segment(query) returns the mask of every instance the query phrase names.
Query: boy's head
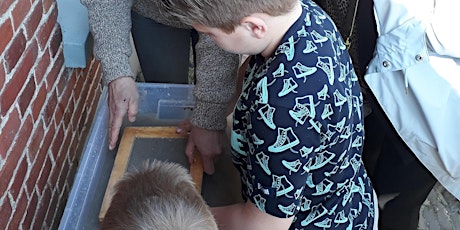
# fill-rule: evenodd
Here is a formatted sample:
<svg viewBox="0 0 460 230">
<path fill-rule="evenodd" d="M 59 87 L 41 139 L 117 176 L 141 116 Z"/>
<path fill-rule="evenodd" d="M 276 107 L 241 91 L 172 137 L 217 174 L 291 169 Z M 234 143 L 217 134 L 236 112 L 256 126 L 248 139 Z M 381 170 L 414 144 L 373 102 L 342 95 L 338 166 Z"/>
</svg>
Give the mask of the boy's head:
<svg viewBox="0 0 460 230">
<path fill-rule="evenodd" d="M 285 14 L 292 10 L 292 9 L 299 0 L 273 0 L 269 1 L 265 0 L 162 0 L 162 6 L 164 6 L 167 14 L 171 14 L 177 17 L 186 24 L 193 26 L 197 24 L 209 27 L 219 28 L 228 33 L 233 32 L 236 26 L 240 25 L 242 19 L 255 13 L 263 13 L 272 16 L 277 16 Z"/>
<path fill-rule="evenodd" d="M 101 229 L 105 230 L 140 229 L 189 230 L 218 230 L 217 225 L 211 212 L 203 199 L 196 189 L 188 170 L 178 164 L 159 161 L 155 161 L 151 163 L 147 162 L 141 170 L 127 174 L 116 184 L 116 191 L 114 195 L 110 206 L 101 225 Z"/>
<path fill-rule="evenodd" d="M 270 28 L 271 19 L 290 14 L 298 2 L 298 0 L 273 0 L 269 1 L 265 0 L 162 0 L 161 5 L 164 14 L 176 17 L 184 23 L 194 27 L 197 31 L 210 35 L 217 44 L 223 49 L 233 53 L 246 54 L 256 54 L 262 52 L 267 45 L 271 42 L 270 37 L 266 37 L 268 29 L 275 30 L 277 28 Z"/>
</svg>

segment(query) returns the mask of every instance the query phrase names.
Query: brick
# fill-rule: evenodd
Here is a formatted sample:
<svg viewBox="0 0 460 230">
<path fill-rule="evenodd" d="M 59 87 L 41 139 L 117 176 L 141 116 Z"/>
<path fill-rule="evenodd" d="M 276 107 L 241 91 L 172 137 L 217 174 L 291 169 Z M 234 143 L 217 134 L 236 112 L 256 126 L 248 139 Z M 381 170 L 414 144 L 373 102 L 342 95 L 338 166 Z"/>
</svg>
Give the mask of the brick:
<svg viewBox="0 0 460 230">
<path fill-rule="evenodd" d="M 50 227 L 53 223 L 54 217 L 56 213 L 57 205 L 58 205 L 60 196 L 56 189 L 54 189 L 52 195 L 50 205 L 49 203 L 47 214 L 45 218 L 45 226 L 49 227 L 47 228 L 50 229 L 54 229 Z"/>
<path fill-rule="evenodd" d="M 49 44 L 51 56 L 54 57 L 55 57 L 59 50 L 62 42 L 62 34 L 59 26 L 57 26 L 51 38 L 50 39 L 50 44 Z"/>
<path fill-rule="evenodd" d="M 90 81 L 95 82 L 100 82 L 97 80 L 100 73 L 101 74 L 102 72 L 98 61 L 97 63 L 96 60 L 93 65 L 94 65 L 93 67 L 93 71 L 92 71 L 90 76 L 87 77 Z"/>
<path fill-rule="evenodd" d="M 64 139 L 65 130 L 64 130 L 63 126 L 60 126 L 60 127 L 57 134 L 56 134 L 52 144 L 50 148 L 51 154 L 53 156 L 53 160 L 55 160 L 56 159 L 58 155 L 62 145 L 63 145 Z"/>
<path fill-rule="evenodd" d="M 43 13 L 43 9 L 40 4 L 36 4 L 31 11 L 31 12 L 27 18 L 25 24 L 25 29 L 28 41 L 34 34 L 42 18 Z"/>
<path fill-rule="evenodd" d="M 8 110 L 16 99 L 22 87 L 26 81 L 29 75 L 30 70 L 35 62 L 37 55 L 37 47 L 36 43 L 32 43 L 30 47 L 27 50 L 23 59 L 20 64 L 21 67 L 16 70 L 13 74 L 12 79 L 8 83 L 5 88 L 2 96 L 1 97 L 0 108 L 1 106 L 2 116 Z"/>
<path fill-rule="evenodd" d="M 81 135 L 82 134 L 75 133 L 75 135 L 73 138 L 72 143 L 71 143 L 67 154 L 70 161 L 70 162 L 74 162 L 76 160 L 75 157 L 82 149 L 80 149 L 80 147 L 84 147 L 84 141 L 83 141 L 79 138 Z M 84 135 L 85 137 L 87 136 L 85 135 Z"/>
<path fill-rule="evenodd" d="M 32 164 L 32 168 L 26 182 L 27 188 L 27 190 L 30 194 L 33 190 L 36 184 L 40 175 L 41 170 L 47 157 L 47 153 L 55 134 L 55 132 L 54 125 L 47 130 L 46 135 L 43 141 L 42 146 L 39 151 L 34 162 Z"/>
<path fill-rule="evenodd" d="M 67 88 L 64 90 L 68 91 L 63 93 L 65 94 L 70 95 L 73 93 L 74 93 L 75 85 L 76 87 L 79 71 L 75 70 L 77 69 L 72 69 L 72 71 L 69 75 L 69 79 L 68 81 Z"/>
<path fill-rule="evenodd" d="M 83 76 L 78 79 L 77 84 L 75 87 L 75 93 L 74 91 L 75 99 L 80 100 L 87 96 L 84 91 L 85 85 L 85 81 L 87 78 Z"/>
<path fill-rule="evenodd" d="M 19 199 L 16 203 L 16 207 L 12 218 L 10 222 L 9 227 L 8 229 L 15 230 L 19 229 L 20 224 L 26 213 L 26 211 L 28 204 L 28 200 L 26 195 L 24 191 L 22 194 L 21 192 L 21 196 Z"/>
<path fill-rule="evenodd" d="M 35 80 L 33 76 L 32 76 L 26 84 L 24 89 L 18 97 L 18 104 L 22 115 L 24 116 L 25 112 L 29 106 L 32 99 L 35 93 L 36 87 Z"/>
<path fill-rule="evenodd" d="M 84 106 L 83 107 L 83 111 L 81 113 L 78 127 L 77 131 L 78 133 L 82 133 L 84 130 L 86 124 L 87 116 L 87 111 L 88 107 L 86 105 Z"/>
<path fill-rule="evenodd" d="M 35 68 L 34 69 L 35 77 L 37 85 L 40 85 L 43 80 L 47 70 L 49 68 L 50 64 L 50 55 L 48 51 L 48 49 L 46 49 L 43 53 L 38 59 L 38 62 Z"/>
<path fill-rule="evenodd" d="M 79 123 L 81 119 L 82 112 L 84 107 L 84 100 L 82 103 L 82 100 L 79 100 L 78 104 L 76 104 L 76 109 L 73 115 L 72 123 L 75 130 L 77 130 L 79 127 Z"/>
<path fill-rule="evenodd" d="M 65 182 L 71 180 L 73 180 L 73 178 L 69 178 L 70 174 L 69 176 L 70 170 L 69 171 L 70 166 L 69 163 L 66 161 L 64 161 L 63 164 L 62 169 L 60 172 L 60 176 L 58 179 L 57 183 L 57 187 L 59 191 L 63 191 L 64 190 Z"/>
<path fill-rule="evenodd" d="M 50 227 L 50 229 L 58 229 L 60 224 L 60 220 L 61 220 L 66 206 L 68 194 L 68 192 L 66 189 L 61 196 L 58 203 L 56 208 L 55 209 L 56 211 L 53 219 L 53 223 Z"/>
<path fill-rule="evenodd" d="M 73 186 L 73 181 L 74 183 L 73 177 L 74 179 L 78 169 L 78 165 L 77 163 L 73 163 L 70 165 L 71 167 L 69 171 L 69 175 L 68 178 L 73 178 L 69 180 L 67 180 L 67 183 L 70 188 Z"/>
<path fill-rule="evenodd" d="M 53 5 L 55 1 L 53 0 L 43 0 L 42 3 L 43 7 L 43 11 L 45 12 L 49 12 L 48 11 Z"/>
<path fill-rule="evenodd" d="M 58 188 L 59 174 L 61 170 L 62 166 L 62 163 L 57 161 L 56 162 L 52 168 L 50 174 L 48 181 L 50 187 L 54 189 Z M 65 156 L 65 154 L 61 154 L 57 157 Z"/>
<path fill-rule="evenodd" d="M 95 96 L 98 90 L 96 82 L 92 82 L 91 87 L 89 91 L 88 96 L 86 100 L 86 103 L 89 108 L 90 112 L 93 110 L 93 106 L 95 106 L 94 102 Z"/>
<path fill-rule="evenodd" d="M 21 191 L 26 174 L 28 170 L 28 165 L 26 157 L 21 158 L 21 162 L 18 166 L 14 178 L 10 178 L 14 181 L 13 182 L 9 190 L 10 193 L 15 201 L 17 200 L 18 196 Z"/>
<path fill-rule="evenodd" d="M 1 1 L 0 2 L 0 15 L 3 15 L 10 7 L 15 1 L 16 0 L 3 0 Z"/>
<path fill-rule="evenodd" d="M 19 115 L 19 113 L 15 108 L 9 115 L 5 125 L 0 131 L 0 154 L 3 159 L 6 158 L 6 155 L 21 125 L 21 121 Z M 0 189 L 0 194 L 2 194 L 1 191 Z"/>
<path fill-rule="evenodd" d="M 45 125 L 47 126 L 52 123 L 51 122 L 57 105 L 57 97 L 55 91 L 51 93 L 51 95 L 48 100 L 47 104 L 45 104 L 45 108 L 43 116 L 44 122 L 45 120 Z"/>
<path fill-rule="evenodd" d="M 18 152 L 18 154 L 9 154 L 9 155 L 6 159 L 6 161 L 0 171 L 0 194 L 4 194 L 8 187 L 11 181 L 11 178 L 13 178 L 14 172 L 17 167 L 20 157 L 21 159 L 22 154 L 21 153 L 23 152 Z"/>
<path fill-rule="evenodd" d="M 56 124 L 55 124 L 57 127 L 60 126 L 61 123 L 63 123 L 63 117 L 65 112 L 68 112 L 65 110 L 67 105 L 69 101 L 69 98 L 67 98 L 61 97 L 58 101 L 57 107 L 54 113 L 54 120 Z"/>
<path fill-rule="evenodd" d="M 30 1 L 16 1 L 17 4 L 14 7 L 11 13 L 12 15 L 14 28 L 16 29 L 20 26 L 28 12 L 29 12 L 31 6 Z"/>
<path fill-rule="evenodd" d="M 19 155 L 24 152 L 27 143 L 30 137 L 33 127 L 33 123 L 31 115 L 28 115 L 23 121 L 22 127 L 20 128 L 19 133 L 16 139 L 14 144 L 10 155 Z"/>
<path fill-rule="evenodd" d="M 20 62 L 21 68 L 22 69 L 24 69 L 24 71 L 20 73 L 22 74 L 29 73 L 33 66 L 34 66 L 37 59 L 38 53 L 38 45 L 36 40 L 31 40 L 30 44 L 27 47 L 25 52 L 25 56 L 21 63 Z M 21 71 L 17 71 L 15 72 L 19 72 Z"/>
<path fill-rule="evenodd" d="M 34 121 L 38 121 L 36 120 L 38 119 L 43 107 L 46 100 L 47 93 L 45 84 L 42 84 L 40 88 L 39 87 L 38 92 L 36 96 L 33 100 L 31 108 L 32 110 L 32 115 L 34 119 Z"/>
<path fill-rule="evenodd" d="M 93 90 L 91 90 L 90 94 L 87 100 L 87 103 L 90 107 L 89 106 L 90 110 L 88 116 L 88 124 L 90 124 L 94 121 L 93 120 L 96 115 L 95 113 L 97 108 L 97 103 L 98 103 L 101 92 L 100 89 L 100 84 L 96 82 L 93 82 Z"/>
<path fill-rule="evenodd" d="M 71 145 L 73 140 L 75 139 L 79 140 L 76 138 L 75 137 L 74 132 L 70 129 L 69 128 L 66 132 L 65 138 L 63 146 L 67 147 L 63 149 L 61 149 L 61 153 L 63 156 L 56 159 L 56 162 L 61 162 L 65 161 L 67 155 L 70 149 L 71 151 L 72 149 L 72 145 Z"/>
<path fill-rule="evenodd" d="M 15 36 L 12 40 L 11 44 L 7 50 L 5 52 L 5 61 L 7 73 L 10 73 L 15 66 L 22 55 L 26 47 L 26 39 L 22 30 L 20 30 Z"/>
<path fill-rule="evenodd" d="M 30 173 L 26 181 L 26 189 L 29 193 L 35 190 L 34 189 L 34 188 L 37 183 L 42 168 L 47 155 L 45 150 L 41 150 L 37 156 L 35 160 L 35 162 L 32 166 Z"/>
<path fill-rule="evenodd" d="M 0 34 L 2 35 L 0 38 L 0 53 L 3 53 L 7 45 L 11 40 L 13 36 L 13 30 L 10 18 L 7 18 L 5 21 L 0 24 Z"/>
<path fill-rule="evenodd" d="M 5 117 L 7 113 L 17 98 L 17 96 L 23 85 L 25 82 L 26 78 L 25 76 L 23 77 L 17 77 L 10 80 L 5 87 L 1 95 L 0 96 L 0 107 L 1 115 Z"/>
<path fill-rule="evenodd" d="M 48 229 L 45 225 L 44 227 L 44 222 L 47 210 L 49 205 L 51 201 L 51 192 L 49 187 L 47 187 L 43 192 L 43 194 L 39 202 L 38 207 L 35 213 L 35 216 L 34 227 L 30 229 Z"/>
<path fill-rule="evenodd" d="M 38 196 L 36 192 L 33 192 L 30 196 L 28 205 L 27 212 L 21 226 L 23 230 L 24 229 L 31 229 L 32 222 L 34 217 L 35 212 L 36 208 L 37 210 Z"/>
<path fill-rule="evenodd" d="M 51 69 L 48 73 L 46 79 L 46 81 L 49 93 L 53 88 L 55 83 L 58 80 L 59 74 L 64 67 L 64 58 L 62 52 L 61 52 L 59 56 L 55 59 Z"/>
<path fill-rule="evenodd" d="M 39 194 L 41 191 L 42 196 L 48 180 L 51 170 L 52 166 L 52 162 L 49 156 L 47 157 L 46 158 L 41 173 L 36 184 L 37 190 L 38 188 Z"/>
<path fill-rule="evenodd" d="M 54 136 L 56 132 L 56 130 L 54 126 L 50 126 L 46 132 L 45 131 L 46 135 L 42 144 L 41 150 L 42 149 L 43 149 L 47 151 L 50 147 L 53 140 L 54 140 Z M 59 134 L 61 134 L 60 132 Z"/>
<path fill-rule="evenodd" d="M 69 129 L 70 127 L 70 122 L 75 109 L 75 105 L 72 97 L 69 96 L 69 104 L 66 109 L 66 113 L 64 113 L 63 122 L 64 128 Z M 71 92 L 70 89 L 69 92 Z"/>
<path fill-rule="evenodd" d="M 45 132 L 44 134 L 44 129 L 42 120 L 41 120 L 36 123 L 38 123 L 37 126 L 31 136 L 32 136 L 31 142 L 30 143 L 27 148 L 27 152 L 30 160 L 30 162 L 34 162 L 37 155 L 40 149 L 40 145 L 42 142 L 44 138 Z"/>
<path fill-rule="evenodd" d="M 5 198 L 1 204 L 0 202 L 0 217 L 1 215 L 0 222 L 0 229 L 6 229 L 7 225 L 12 213 L 12 206 L 8 197 L 5 197 Z"/>
<path fill-rule="evenodd" d="M 64 90 L 68 84 L 70 75 L 67 75 L 66 71 L 64 71 L 58 78 L 58 80 L 56 86 L 57 94 L 58 98 L 61 98 L 61 94 L 62 95 Z"/>
<path fill-rule="evenodd" d="M 66 146 L 66 148 L 63 148 L 55 154 L 54 163 L 49 181 L 49 182 L 53 189 L 57 187 L 57 185 L 59 177 L 63 164 L 65 164 L 66 156 L 68 148 L 69 149 L 72 138 L 72 132 L 69 128 L 64 136 L 65 137 L 61 146 Z"/>
<path fill-rule="evenodd" d="M 87 77 L 91 68 L 91 67 L 93 63 L 93 62 L 89 60 L 86 66 L 89 68 L 87 68 L 81 69 L 81 75 L 79 76 L 83 77 Z"/>
<path fill-rule="evenodd" d="M 97 102 L 99 99 L 98 93 L 102 92 L 101 91 L 101 78 L 102 72 L 99 67 L 92 77 L 89 78 L 93 80 L 91 87 L 90 94 L 87 100 L 91 102 L 90 106 L 91 105 L 92 106 L 94 102 L 98 103 Z"/>
<path fill-rule="evenodd" d="M 37 37 L 37 41 L 41 50 L 44 50 L 50 37 L 51 33 L 53 30 L 56 25 L 57 27 L 57 10 L 53 10 L 47 18 L 47 19 L 44 24 L 39 27 L 36 37 Z"/>
<path fill-rule="evenodd" d="M 6 73 L 4 66 L 3 61 L 0 61 L 0 93 L 1 91 L 1 90 L 3 87 L 5 83 Z M 1 110 L 1 105 L 0 108 Z"/>
</svg>

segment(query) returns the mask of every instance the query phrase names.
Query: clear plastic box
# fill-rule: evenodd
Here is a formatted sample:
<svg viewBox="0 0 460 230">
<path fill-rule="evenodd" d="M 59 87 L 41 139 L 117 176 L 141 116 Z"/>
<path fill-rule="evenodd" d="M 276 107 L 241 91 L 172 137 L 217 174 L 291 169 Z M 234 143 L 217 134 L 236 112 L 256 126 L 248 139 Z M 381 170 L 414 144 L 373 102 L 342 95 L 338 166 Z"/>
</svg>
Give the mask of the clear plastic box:
<svg viewBox="0 0 460 230">
<path fill-rule="evenodd" d="M 108 120 L 109 114 L 107 102 L 107 89 L 104 88 L 99 102 L 94 120 L 81 157 L 77 171 L 59 227 L 60 230 L 99 230 L 99 213 L 115 159 L 117 148 L 112 151 L 108 151 Z M 177 84 L 138 83 L 138 88 L 140 96 L 138 117 L 134 123 L 129 123 L 125 118 L 122 129 L 128 126 L 174 126 L 190 116 L 194 104 L 193 85 Z M 202 195 L 209 206 L 218 206 L 242 202 L 240 179 L 237 171 L 233 166 L 231 158 L 229 144 L 227 144 L 222 155 L 215 162 L 216 172 L 212 175 L 203 175 Z M 121 129 L 119 140 L 124 132 Z"/>
<path fill-rule="evenodd" d="M 113 165 L 116 153 L 116 149 L 112 151 L 108 151 L 108 120 L 109 114 L 107 100 L 107 88 L 104 88 L 99 101 L 95 117 L 80 160 L 79 165 L 60 224 L 59 229 L 99 229 L 98 216 L 104 195 Z M 194 104 L 194 98 L 192 92 L 194 85 L 180 84 L 138 83 L 139 99 L 139 110 L 137 118 L 134 123 L 129 123 L 125 118 L 122 129 L 127 126 L 158 126 L 175 125 L 182 121 L 189 116 Z M 120 134 L 123 133 L 121 129 Z"/>
</svg>

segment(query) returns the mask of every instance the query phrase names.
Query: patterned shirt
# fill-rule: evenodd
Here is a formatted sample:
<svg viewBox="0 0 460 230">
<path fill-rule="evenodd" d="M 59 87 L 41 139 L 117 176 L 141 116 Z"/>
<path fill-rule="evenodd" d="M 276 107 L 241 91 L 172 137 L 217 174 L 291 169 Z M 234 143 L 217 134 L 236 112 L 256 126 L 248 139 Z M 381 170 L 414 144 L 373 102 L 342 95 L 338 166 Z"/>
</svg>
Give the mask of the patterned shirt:
<svg viewBox="0 0 460 230">
<path fill-rule="evenodd" d="M 372 185 L 365 171 L 361 157 L 364 137 L 362 106 L 362 97 L 357 77 L 343 41 L 330 17 L 314 3 L 308 0 L 303 0 L 302 5 L 303 11 L 301 16 L 290 28 L 271 57 L 266 59 L 260 55 L 252 56 L 246 72 L 242 93 L 235 108 L 232 135 L 232 151 L 234 164 L 241 174 L 243 196 L 254 204 L 261 210 L 271 215 L 284 218 L 295 216 L 290 229 L 323 229 L 327 228 L 342 229 L 371 229 L 374 221 L 374 206 Z"/>
</svg>

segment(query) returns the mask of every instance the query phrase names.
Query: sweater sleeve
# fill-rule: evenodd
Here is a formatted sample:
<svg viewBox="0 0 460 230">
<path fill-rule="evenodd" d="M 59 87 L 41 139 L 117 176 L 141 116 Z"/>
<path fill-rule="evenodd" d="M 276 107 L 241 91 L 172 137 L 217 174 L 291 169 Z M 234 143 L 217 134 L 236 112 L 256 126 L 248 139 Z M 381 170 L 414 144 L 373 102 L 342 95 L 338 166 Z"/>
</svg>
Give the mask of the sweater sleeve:
<svg viewBox="0 0 460 230">
<path fill-rule="evenodd" d="M 101 61 L 103 72 L 103 80 L 106 85 L 117 78 L 124 76 L 129 76 L 133 77 L 133 72 L 129 63 L 129 58 L 132 52 L 132 49 L 130 43 L 131 17 L 131 12 L 132 0 L 81 0 L 81 3 L 86 6 L 88 10 L 89 26 L 94 39 L 94 53 L 96 58 Z"/>
<path fill-rule="evenodd" d="M 223 130 L 226 126 L 226 108 L 236 90 L 237 71 L 239 63 L 239 55 L 229 53 L 219 48 L 212 40 L 209 36 L 200 33 L 198 42 L 195 47 L 196 53 L 196 77 L 197 79 L 194 94 L 196 98 L 196 102 L 191 121 L 193 125 L 199 127 L 211 130 Z"/>
</svg>

